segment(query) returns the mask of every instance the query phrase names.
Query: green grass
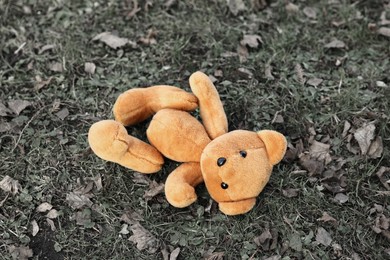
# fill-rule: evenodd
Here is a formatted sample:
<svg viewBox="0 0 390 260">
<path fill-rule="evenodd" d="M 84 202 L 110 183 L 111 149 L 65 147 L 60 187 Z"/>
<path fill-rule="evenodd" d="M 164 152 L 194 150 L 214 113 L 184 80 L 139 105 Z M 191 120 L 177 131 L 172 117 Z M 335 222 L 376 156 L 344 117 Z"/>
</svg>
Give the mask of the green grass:
<svg viewBox="0 0 390 260">
<path fill-rule="evenodd" d="M 379 213 L 369 211 L 377 204 L 383 206 L 383 215 L 390 217 L 389 197 L 380 193 L 386 191 L 375 174 L 381 166 L 390 167 L 389 87 L 377 87 L 377 80 L 390 85 L 390 40 L 368 29 L 368 23 L 376 23 L 384 9 L 384 1 L 343 1 L 339 4 L 329 4 L 325 1 L 294 1 L 301 8 L 297 14 L 286 13 L 284 1 L 274 1 L 263 11 L 252 10 L 248 0 L 247 9 L 235 17 L 230 13 L 225 1 L 181 1 L 168 9 L 156 2 L 146 11 L 144 7 L 147 1 L 139 1 L 140 11 L 131 19 L 126 19 L 126 14 L 131 11 L 131 1 L 10 1 L 0 2 L 0 102 L 6 106 L 10 100 L 27 100 L 33 104 L 17 115 L 0 116 L 0 181 L 6 174 L 18 181 L 23 188 L 15 195 L 0 190 L 0 250 L 2 259 L 12 258 L 8 248 L 25 246 L 33 250 L 35 259 L 162 259 L 162 248 L 169 252 L 180 246 L 179 259 L 200 259 L 221 251 L 226 259 L 262 259 L 277 255 L 284 259 L 347 259 L 357 255 L 362 259 L 383 259 L 388 256 L 389 242 L 384 235 L 375 233 L 372 228 Z M 345 193 L 349 199 L 344 205 L 334 201 L 334 195 L 321 187 L 326 183 L 321 176 L 310 177 L 297 158 L 286 160 L 276 167 L 269 183 L 259 198 L 254 210 L 243 216 L 228 217 L 219 212 L 203 185 L 198 188 L 199 200 L 187 209 L 176 209 L 169 205 L 162 193 L 147 202 L 142 196 L 149 187 L 134 180 L 134 172 L 97 158 L 88 147 L 86 139 L 89 126 L 98 120 L 112 118 L 111 109 L 118 95 L 129 88 L 159 84 L 173 84 L 189 91 L 188 76 L 197 69 L 213 75 L 216 69 L 224 71 L 216 83 L 232 129 L 258 130 L 269 128 L 282 132 L 294 146 L 301 139 L 306 152 L 310 148 L 310 129 L 315 129 L 315 140 L 331 144 L 332 161 L 326 168 L 336 167 L 338 158 L 347 162 L 336 172 L 345 176 L 347 184 Z M 345 120 L 358 129 L 364 122 L 375 121 L 376 134 L 382 137 L 384 150 L 380 159 L 374 159 L 351 153 L 347 148 L 347 140 L 341 136 Z M 159 247 L 155 254 L 139 249 L 127 239 L 133 234 L 119 234 L 125 223 L 120 218 L 125 212 L 138 214 L 142 225 L 158 239 Z M 147 34 L 149 28 L 157 31 L 157 44 L 130 46 L 115 50 L 92 39 L 101 32 L 110 31 L 134 41 Z M 79 187 L 83 187 L 99 174 L 104 187 L 98 191 L 95 185 L 90 192 L 93 205 L 72 209 L 65 196 Z M 259 34 L 265 44 L 249 50 L 248 60 L 240 64 L 238 56 L 226 57 L 226 52 L 235 52 L 244 34 Z M 60 215 L 53 220 L 56 230 L 51 230 L 44 213 L 36 212 L 36 207 L 43 202 L 50 202 Z M 162 183 L 176 166 L 176 162 L 167 162 L 162 171 L 146 178 Z M 331 234 L 332 244 L 328 246 L 316 244 L 316 233 L 321 226 Z M 324 80 L 318 87 L 302 84 L 296 71 L 297 64 L 301 65 L 305 79 L 319 78 Z M 323 46 L 336 38 L 343 41 L 347 49 L 327 49 Z M 307 5 L 317 9 L 317 19 L 311 21 L 302 11 Z M 145 138 L 146 123 L 129 130 L 132 135 Z M 273 237 L 262 245 L 256 244 L 259 236 L 268 229 Z M 97 68 L 92 76 L 84 72 L 84 62 L 94 62 Z M 35 90 L 36 76 L 52 81 L 39 90 Z M 282 190 L 288 188 L 299 189 L 298 197 L 284 197 Z M 325 211 L 337 220 L 337 224 L 319 221 Z M 52 72 L 48 65 L 57 62 L 64 64 L 63 72 Z M 271 64 L 274 80 L 268 80 L 264 73 L 267 64 Z M 36 236 L 32 236 L 32 220 L 37 220 L 40 229 Z M 70 114 L 62 120 L 56 114 L 65 107 Z M 285 123 L 271 123 L 277 112 L 283 117 Z M 237 71 L 243 67 L 253 73 L 252 79 Z M 76 213 L 85 215 L 86 221 L 77 225 Z M 54 44 L 54 48 L 42 52 L 42 46 Z M 331 22 L 341 20 L 345 23 L 336 28 Z M 341 66 L 334 64 L 344 57 Z M 23 47 L 17 54 L 13 53 L 24 43 Z M 353 139 L 350 144 L 359 149 Z"/>
</svg>

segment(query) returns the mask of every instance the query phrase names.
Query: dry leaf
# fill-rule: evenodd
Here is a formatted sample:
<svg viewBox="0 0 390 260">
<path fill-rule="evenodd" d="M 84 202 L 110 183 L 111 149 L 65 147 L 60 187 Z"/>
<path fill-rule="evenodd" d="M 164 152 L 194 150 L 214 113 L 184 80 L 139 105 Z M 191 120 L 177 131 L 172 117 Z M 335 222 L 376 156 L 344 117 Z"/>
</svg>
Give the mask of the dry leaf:
<svg viewBox="0 0 390 260">
<path fill-rule="evenodd" d="M 378 29 L 377 32 L 378 34 L 388 37 L 390 37 L 390 28 L 384 27 L 382 27 Z"/>
<path fill-rule="evenodd" d="M 92 39 L 92 41 L 94 41 L 98 40 L 104 43 L 110 47 L 114 49 L 116 49 L 124 46 L 130 42 L 129 39 L 125 38 L 122 38 L 115 35 L 110 32 L 104 32 L 99 34 Z"/>
<path fill-rule="evenodd" d="M 234 16 L 237 16 L 239 12 L 244 11 L 247 9 L 243 0 L 227 0 L 227 4 L 230 11 Z"/>
<path fill-rule="evenodd" d="M 266 229 L 261 235 L 254 238 L 254 243 L 258 246 L 263 248 L 263 250 L 269 250 L 270 242 L 272 239 L 273 238 L 271 233 L 269 229 Z"/>
<path fill-rule="evenodd" d="M 69 114 L 69 110 L 67 108 L 63 108 L 63 109 L 57 112 L 56 115 L 56 116 L 62 120 L 64 120 Z"/>
<path fill-rule="evenodd" d="M 58 62 L 54 62 L 56 63 L 49 64 L 48 67 L 51 71 L 57 72 L 61 72 L 63 71 L 63 67 L 62 63 Z"/>
<path fill-rule="evenodd" d="M 237 53 L 239 57 L 240 63 L 242 63 L 246 61 L 247 61 L 249 54 L 249 52 L 246 46 L 243 46 L 239 44 L 237 47 Z"/>
<path fill-rule="evenodd" d="M 58 217 L 59 215 L 58 211 L 54 209 L 52 209 L 47 213 L 46 217 L 50 219 L 54 219 Z"/>
<path fill-rule="evenodd" d="M 45 203 L 41 203 L 36 209 L 37 212 L 45 212 L 52 209 L 53 206 L 49 203 L 47 202 L 43 202 Z"/>
<path fill-rule="evenodd" d="M 33 257 L 33 250 L 28 247 L 23 246 L 17 247 L 13 246 L 13 245 L 8 247 L 8 250 L 11 255 L 13 259 L 24 260 L 28 260 L 28 258 Z"/>
<path fill-rule="evenodd" d="M 244 35 L 242 40 L 240 41 L 240 45 L 245 46 L 247 46 L 251 48 L 257 48 L 261 42 L 262 45 L 263 43 L 262 38 L 258 35 Z"/>
<path fill-rule="evenodd" d="M 167 0 L 164 4 L 164 6 L 168 9 L 172 7 L 172 6 L 176 4 L 177 1 L 175 0 Z"/>
<path fill-rule="evenodd" d="M 345 121 L 343 130 L 342 135 L 343 138 L 346 137 L 346 136 L 348 132 L 351 127 L 351 124 L 347 121 Z"/>
<path fill-rule="evenodd" d="M 138 40 L 142 43 L 146 45 L 150 45 L 158 43 L 157 42 L 155 38 L 157 34 L 157 31 L 153 30 L 154 29 L 149 29 L 147 35 L 144 37 L 142 37 Z"/>
<path fill-rule="evenodd" d="M 50 50 L 56 47 L 56 45 L 54 44 L 48 44 L 46 45 L 45 45 L 42 47 L 41 48 L 38 53 L 38 54 L 42 54 L 44 52 L 48 50 Z"/>
<path fill-rule="evenodd" d="M 310 146 L 309 151 L 311 157 L 319 160 L 320 161 L 324 161 L 325 163 L 325 165 L 331 162 L 332 160 L 330 154 L 329 155 L 330 146 L 329 144 L 325 144 L 317 141 L 313 141 L 312 145 Z"/>
<path fill-rule="evenodd" d="M 223 260 L 224 258 L 225 253 L 223 252 L 214 252 L 210 254 L 203 259 L 207 260 Z"/>
<path fill-rule="evenodd" d="M 96 190 L 99 191 L 103 188 L 102 183 L 102 179 L 100 174 L 99 174 L 93 178 L 94 184 L 95 182 Z"/>
<path fill-rule="evenodd" d="M 151 233 L 138 223 L 135 224 L 131 226 L 131 230 L 133 234 L 128 240 L 136 244 L 138 250 L 142 250 L 141 251 L 146 249 L 149 253 L 154 253 L 157 251 L 159 242 Z"/>
<path fill-rule="evenodd" d="M 0 116 L 6 116 L 11 113 L 12 113 L 12 111 L 6 107 L 3 103 L 0 102 Z"/>
<path fill-rule="evenodd" d="M 382 138 L 380 136 L 376 136 L 378 137 L 371 143 L 368 153 L 367 153 L 370 158 L 380 158 L 382 155 L 383 149 L 383 145 Z"/>
<path fill-rule="evenodd" d="M 35 90 L 39 90 L 44 87 L 50 84 L 50 83 L 52 79 L 52 77 L 50 77 L 46 80 L 42 80 L 41 77 L 37 76 L 35 77 L 36 81 L 34 88 Z"/>
<path fill-rule="evenodd" d="M 324 162 L 313 159 L 309 154 L 302 154 L 304 155 L 300 155 L 299 160 L 301 165 L 308 171 L 310 176 L 316 175 L 320 175 L 323 172 L 324 168 Z"/>
<path fill-rule="evenodd" d="M 290 2 L 285 6 L 286 11 L 291 14 L 295 14 L 295 13 L 299 12 L 299 7 L 296 5 Z"/>
<path fill-rule="evenodd" d="M 137 0 L 133 0 L 132 2 L 133 4 L 133 8 L 127 15 L 126 14 L 127 18 L 131 18 L 135 16 L 135 15 L 142 9 L 138 7 L 138 2 Z"/>
<path fill-rule="evenodd" d="M 133 178 L 133 182 L 139 184 L 143 184 L 150 185 L 151 181 L 145 174 L 139 173 L 134 173 Z"/>
<path fill-rule="evenodd" d="M 161 183 L 160 184 L 155 181 L 154 181 L 149 185 L 149 189 L 145 192 L 143 197 L 147 200 L 147 201 L 151 199 L 159 194 L 164 192 L 164 185 L 165 184 Z"/>
<path fill-rule="evenodd" d="M 96 65 L 94 63 L 90 62 L 86 62 L 84 65 L 84 71 L 89 74 L 94 74 L 96 69 Z"/>
<path fill-rule="evenodd" d="M 346 46 L 344 42 L 336 39 L 332 41 L 324 46 L 326 48 L 334 48 L 338 49 L 345 48 Z"/>
<path fill-rule="evenodd" d="M 20 185 L 18 180 L 15 180 L 11 177 L 7 175 L 0 181 L 0 187 L 3 191 L 7 192 L 11 192 L 14 195 L 18 193 L 19 189 L 22 189 L 21 185 Z"/>
<path fill-rule="evenodd" d="M 180 252 L 180 248 L 179 247 L 175 249 L 171 252 L 169 259 L 170 260 L 176 260 Z"/>
<path fill-rule="evenodd" d="M 82 206 L 86 206 L 90 207 L 94 204 L 92 202 L 86 195 L 82 194 L 77 194 L 73 192 L 69 192 L 66 197 L 66 201 L 68 202 L 69 206 L 73 208 L 74 209 L 78 209 L 84 207 Z"/>
<path fill-rule="evenodd" d="M 263 260 L 280 260 L 282 257 L 279 255 L 274 255 L 269 257 L 268 257 Z"/>
<path fill-rule="evenodd" d="M 369 124 L 365 124 L 360 128 L 355 131 L 354 136 L 359 145 L 361 152 L 362 155 L 366 155 L 368 151 L 371 144 L 371 142 L 373 139 L 374 138 L 375 126 L 373 123 L 367 123 Z"/>
<path fill-rule="evenodd" d="M 119 234 L 123 234 L 126 235 L 130 233 L 130 231 L 128 229 L 128 224 L 123 224 L 121 230 L 120 229 Z"/>
<path fill-rule="evenodd" d="M 287 189 L 283 189 L 282 192 L 284 196 L 290 198 L 298 196 L 299 189 L 295 189 L 289 188 Z"/>
<path fill-rule="evenodd" d="M 315 19 L 317 18 L 317 10 L 315 8 L 309 7 L 305 7 L 303 10 L 303 12 L 308 18 Z"/>
<path fill-rule="evenodd" d="M 312 78 L 308 80 L 307 81 L 306 83 L 311 86 L 316 87 L 318 87 L 323 81 L 322 79 L 318 78 Z"/>
<path fill-rule="evenodd" d="M 387 190 L 390 190 L 390 180 L 387 180 L 386 175 L 385 177 L 385 173 L 389 173 L 390 175 L 390 167 L 386 167 L 382 166 L 376 174 L 381 182 Z"/>
<path fill-rule="evenodd" d="M 267 64 L 265 68 L 265 78 L 269 80 L 274 80 L 275 78 L 272 74 L 272 66 L 269 64 Z"/>
<path fill-rule="evenodd" d="M 316 238 L 316 242 L 325 246 L 327 246 L 331 245 L 332 239 L 328 231 L 321 227 L 319 227 L 317 231 Z"/>
<path fill-rule="evenodd" d="M 349 197 L 348 199 L 348 196 L 342 193 L 338 193 L 338 195 L 337 193 L 334 199 L 340 203 L 342 204 L 348 201 Z"/>
<path fill-rule="evenodd" d="M 249 70 L 245 68 L 238 68 L 238 70 L 237 70 L 239 74 L 248 79 L 251 79 L 253 77 L 253 73 Z"/>
<path fill-rule="evenodd" d="M 36 220 L 32 220 L 31 222 L 32 228 L 32 235 L 33 237 L 36 236 L 36 235 L 39 231 L 39 227 Z"/>
<path fill-rule="evenodd" d="M 46 218 L 47 223 L 48 223 L 51 228 L 52 231 L 56 231 L 56 227 L 55 226 L 54 221 L 48 218 Z"/>
<path fill-rule="evenodd" d="M 304 85 L 306 80 L 304 76 L 304 72 L 302 67 L 301 64 L 297 63 L 295 66 L 295 70 L 297 77 L 298 80 L 301 85 Z"/>
<path fill-rule="evenodd" d="M 89 210 L 82 210 L 77 212 L 73 215 L 73 219 L 76 220 L 76 224 L 81 226 L 85 226 L 92 227 L 94 224 L 91 219 L 91 211 Z"/>
<path fill-rule="evenodd" d="M 26 107 L 31 106 L 32 103 L 28 101 L 22 100 L 12 100 L 8 102 L 8 107 L 17 115 L 19 115 Z"/>
<path fill-rule="evenodd" d="M 337 220 L 331 216 L 326 212 L 323 212 L 323 214 L 321 218 L 317 219 L 317 221 L 330 222 L 337 223 Z"/>
<path fill-rule="evenodd" d="M 134 224 L 138 223 L 143 220 L 142 216 L 136 212 L 131 210 L 128 210 L 121 216 L 120 220 L 130 225 L 134 225 Z"/>
</svg>

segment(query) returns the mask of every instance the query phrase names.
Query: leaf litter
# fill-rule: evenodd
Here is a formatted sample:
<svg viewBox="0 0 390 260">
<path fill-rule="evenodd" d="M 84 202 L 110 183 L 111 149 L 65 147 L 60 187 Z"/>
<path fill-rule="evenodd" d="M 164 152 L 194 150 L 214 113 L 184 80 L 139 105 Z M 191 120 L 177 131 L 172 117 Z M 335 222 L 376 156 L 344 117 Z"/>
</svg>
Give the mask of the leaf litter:
<svg viewBox="0 0 390 260">
<path fill-rule="evenodd" d="M 3 191 L 12 193 L 14 195 L 18 193 L 22 188 L 18 180 L 16 180 L 11 177 L 7 175 L 0 181 L 0 189 L 4 190 Z"/>
<path fill-rule="evenodd" d="M 130 236 L 128 240 L 136 244 L 137 249 L 141 251 L 144 250 L 148 251 L 150 253 L 154 253 L 158 250 L 159 246 L 159 242 L 153 234 L 151 233 L 140 224 L 136 223 L 130 227 L 131 231 L 134 235 Z"/>
</svg>

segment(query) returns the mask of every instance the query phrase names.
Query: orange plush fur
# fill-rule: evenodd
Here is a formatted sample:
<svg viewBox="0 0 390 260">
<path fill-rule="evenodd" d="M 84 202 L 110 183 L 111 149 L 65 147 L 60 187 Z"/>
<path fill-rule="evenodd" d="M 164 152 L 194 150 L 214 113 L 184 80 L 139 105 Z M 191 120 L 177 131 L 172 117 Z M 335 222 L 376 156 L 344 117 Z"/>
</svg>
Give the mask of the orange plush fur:
<svg viewBox="0 0 390 260">
<path fill-rule="evenodd" d="M 245 213 L 252 209 L 256 202 L 256 198 L 267 183 L 271 174 L 273 166 L 283 158 L 286 150 L 286 140 L 283 135 L 275 131 L 265 130 L 257 132 L 241 130 L 228 132 L 228 125 L 226 116 L 216 88 L 207 76 L 201 72 L 196 72 L 190 76 L 190 86 L 194 95 L 172 86 L 157 86 L 129 90 L 119 96 L 113 108 L 115 120 L 104 120 L 96 123 L 91 126 L 88 137 L 89 143 L 92 149 L 100 158 L 117 163 L 123 166 L 142 173 L 153 173 L 160 170 L 164 162 L 164 157 L 183 163 L 168 176 L 165 186 L 165 192 L 168 202 L 175 207 L 186 207 L 196 201 L 197 197 L 194 188 L 204 181 L 207 189 L 213 199 L 219 203 L 220 210 L 228 215 L 236 215 Z M 128 135 L 125 126 L 136 124 L 155 114 L 147 130 L 147 136 L 150 144 Z M 188 113 L 199 107 L 203 125 Z"/>
</svg>

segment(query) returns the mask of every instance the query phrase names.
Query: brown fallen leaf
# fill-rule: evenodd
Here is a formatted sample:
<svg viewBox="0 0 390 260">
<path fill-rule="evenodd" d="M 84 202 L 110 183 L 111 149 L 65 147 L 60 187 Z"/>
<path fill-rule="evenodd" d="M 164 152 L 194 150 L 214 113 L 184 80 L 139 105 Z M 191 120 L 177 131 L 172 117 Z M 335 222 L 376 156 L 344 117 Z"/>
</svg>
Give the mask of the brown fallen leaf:
<svg viewBox="0 0 390 260">
<path fill-rule="evenodd" d="M 177 2 L 177 0 L 167 0 L 164 4 L 165 8 L 169 9 L 170 8 L 176 4 Z"/>
<path fill-rule="evenodd" d="M 147 35 L 144 37 L 142 37 L 138 40 L 142 43 L 146 45 L 152 45 L 157 43 L 156 38 L 155 38 L 157 34 L 157 33 L 158 32 L 153 29 L 149 29 Z"/>
<path fill-rule="evenodd" d="M 162 183 L 158 183 L 155 181 L 154 180 L 151 184 L 150 182 L 149 189 L 144 193 L 143 197 L 148 201 L 159 194 L 164 192 L 164 184 Z"/>
<path fill-rule="evenodd" d="M 21 185 L 20 185 L 18 180 L 16 180 L 11 177 L 7 175 L 0 181 L 0 189 L 1 189 L 6 192 L 10 192 L 14 195 L 18 193 L 20 189 L 22 189 Z"/>
<path fill-rule="evenodd" d="M 54 209 L 52 209 L 47 213 L 46 217 L 50 219 L 54 219 L 58 217 L 59 215 L 58 211 Z"/>
<path fill-rule="evenodd" d="M 238 68 L 237 70 L 238 74 L 242 75 L 243 77 L 247 79 L 251 79 L 253 77 L 253 73 L 249 70 L 245 68 Z"/>
<path fill-rule="evenodd" d="M 344 42 L 340 40 L 335 39 L 335 40 L 332 41 L 324 45 L 326 46 L 323 47 L 331 49 L 333 48 L 334 49 L 339 49 L 346 48 L 346 46 Z"/>
<path fill-rule="evenodd" d="M 46 80 L 41 80 L 43 79 L 39 76 L 36 76 L 35 79 L 36 80 L 35 84 L 34 89 L 38 91 L 39 90 L 48 85 L 49 85 L 52 79 L 52 77 L 50 77 Z"/>
<path fill-rule="evenodd" d="M 214 252 L 210 254 L 206 256 L 205 256 L 204 260 L 223 260 L 224 258 L 225 253 L 223 252 Z"/>
<path fill-rule="evenodd" d="M 141 184 L 150 185 L 151 181 L 145 174 L 139 173 L 135 172 L 137 173 L 134 173 L 132 181 L 137 184 Z"/>
<path fill-rule="evenodd" d="M 84 65 L 84 71 L 89 74 L 91 74 L 91 75 L 95 73 L 96 67 L 96 65 L 94 63 L 90 62 L 86 62 Z"/>
<path fill-rule="evenodd" d="M 33 237 L 36 236 L 39 231 L 39 227 L 36 220 L 32 220 L 31 222 L 32 228 L 32 235 Z"/>
<path fill-rule="evenodd" d="M 69 114 L 69 110 L 67 108 L 63 108 L 63 109 L 57 112 L 56 115 L 59 119 L 64 120 Z"/>
<path fill-rule="evenodd" d="M 170 255 L 169 260 L 176 260 L 179 255 L 180 251 L 180 248 L 178 247 L 172 251 Z"/>
<path fill-rule="evenodd" d="M 377 136 L 377 137 L 371 144 L 367 154 L 370 158 L 375 158 L 373 159 L 379 158 L 382 156 L 383 150 L 383 145 L 382 138 L 379 136 Z"/>
<path fill-rule="evenodd" d="M 269 64 L 267 64 L 265 68 L 264 74 L 265 72 L 265 78 L 268 80 L 274 80 L 275 78 L 272 73 L 272 71 L 273 67 Z"/>
<path fill-rule="evenodd" d="M 366 155 L 370 147 L 371 143 L 374 138 L 375 129 L 375 125 L 372 123 L 367 123 L 355 131 L 354 136 L 355 139 L 358 143 L 361 150 L 361 154 L 364 155 Z"/>
<path fill-rule="evenodd" d="M 319 227 L 317 231 L 316 238 L 316 242 L 325 246 L 327 246 L 331 245 L 332 241 L 332 239 L 328 231 L 321 227 Z"/>
<path fill-rule="evenodd" d="M 289 189 L 283 189 L 282 192 L 284 196 L 288 198 L 297 197 L 299 192 L 299 189 L 287 188 Z"/>
<path fill-rule="evenodd" d="M 377 32 L 379 34 L 383 36 L 390 37 L 390 28 L 384 27 L 382 27 L 378 29 Z"/>
<path fill-rule="evenodd" d="M 120 229 L 119 234 L 121 234 L 126 235 L 130 233 L 130 231 L 128 229 L 128 224 L 123 224 L 121 230 Z"/>
<path fill-rule="evenodd" d="M 8 107 L 17 115 L 19 115 L 23 110 L 29 106 L 33 105 L 32 104 L 31 102 L 23 100 L 12 100 L 8 102 Z"/>
<path fill-rule="evenodd" d="M 390 167 L 386 167 L 382 166 L 378 171 L 376 174 L 378 177 L 380 181 L 386 189 L 390 191 L 390 179 L 387 179 L 385 174 L 388 173 L 390 174 Z"/>
<path fill-rule="evenodd" d="M 255 244 L 259 247 L 260 247 L 264 250 L 268 250 L 270 249 L 271 241 L 273 238 L 273 237 L 269 229 L 268 228 L 263 231 L 261 235 L 254 238 L 253 240 Z"/>
<path fill-rule="evenodd" d="M 33 250 L 28 247 L 23 246 L 17 247 L 13 245 L 8 247 L 8 250 L 11 255 L 13 259 L 24 260 L 28 260 L 28 258 L 33 257 Z"/>
<path fill-rule="evenodd" d="M 309 153 L 311 157 L 316 159 L 325 163 L 325 165 L 329 164 L 332 160 L 332 159 L 329 152 L 330 150 L 330 146 L 329 144 L 325 144 L 314 140 L 309 149 Z"/>
<path fill-rule="evenodd" d="M 290 14 L 294 14 L 298 12 L 299 12 L 299 7 L 296 5 L 290 2 L 288 2 L 285 7 L 285 10 L 288 11 L 286 12 Z"/>
<path fill-rule="evenodd" d="M 237 55 L 238 53 L 240 63 L 246 62 L 249 56 L 249 52 L 246 46 L 243 46 L 239 44 L 237 47 Z"/>
<path fill-rule="evenodd" d="M 44 202 L 40 204 L 36 209 L 37 212 L 45 212 L 52 209 L 53 206 L 49 203 L 48 202 Z"/>
<path fill-rule="evenodd" d="M 303 9 L 303 13 L 309 18 L 312 19 L 316 19 L 317 17 L 317 9 L 316 9 L 312 7 L 306 7 Z"/>
<path fill-rule="evenodd" d="M 348 201 L 349 199 L 349 197 L 343 193 L 340 193 L 336 194 L 336 195 L 334 199 L 338 202 L 342 204 Z"/>
<path fill-rule="evenodd" d="M 73 192 L 71 192 L 66 195 L 66 201 L 68 202 L 69 206 L 73 208 L 74 209 L 79 209 L 85 206 L 90 207 L 93 205 L 92 201 L 86 195 L 82 194 L 77 194 Z"/>
<path fill-rule="evenodd" d="M 321 174 L 324 170 L 324 168 L 325 166 L 323 161 L 319 161 L 315 159 L 311 158 L 312 157 L 308 154 L 301 154 L 299 157 L 299 161 L 303 168 L 307 170 L 309 172 L 309 176 L 321 175 Z"/>
<path fill-rule="evenodd" d="M 138 2 L 137 0 L 132 0 L 132 9 L 126 16 L 127 18 L 131 18 L 135 16 L 141 9 L 140 7 L 139 9 Z"/>
<path fill-rule="evenodd" d="M 326 212 L 323 212 L 323 213 L 322 217 L 317 219 L 317 221 L 327 222 L 331 222 L 332 223 L 337 224 L 337 220 L 331 216 Z"/>
<path fill-rule="evenodd" d="M 314 87 L 318 87 L 323 81 L 322 79 L 318 78 L 311 78 L 305 82 L 309 85 Z"/>
<path fill-rule="evenodd" d="M 110 32 L 104 32 L 95 36 L 92 40 L 92 41 L 96 41 L 98 40 L 104 43 L 110 47 L 110 48 L 115 49 L 125 46 L 125 45 L 130 43 L 130 40 L 127 38 L 123 38 L 115 35 Z"/>
<path fill-rule="evenodd" d="M 63 72 L 63 67 L 62 63 L 58 62 L 56 62 L 48 65 L 48 69 L 54 72 Z"/>
<path fill-rule="evenodd" d="M 240 45 L 247 47 L 245 46 L 247 46 L 251 48 L 256 48 L 260 45 L 258 44 L 263 44 L 263 42 L 262 38 L 258 35 L 244 35 L 242 40 L 240 41 Z"/>
<path fill-rule="evenodd" d="M 237 16 L 239 12 L 244 11 L 247 9 L 245 4 L 243 0 L 227 0 L 227 4 L 230 12 L 235 16 Z"/>
<path fill-rule="evenodd" d="M 57 46 L 54 44 L 48 44 L 43 46 L 42 46 L 39 51 L 38 54 L 42 54 L 44 52 L 55 48 Z"/>
<path fill-rule="evenodd" d="M 133 234 L 134 235 L 130 236 L 128 240 L 136 244 L 138 250 L 143 251 L 141 250 L 146 250 L 150 253 L 155 253 L 158 249 L 159 245 L 159 241 L 155 238 L 156 237 L 138 223 L 134 224 L 130 228 Z"/>
<path fill-rule="evenodd" d="M 55 226 L 54 221 L 48 218 L 46 218 L 46 220 L 52 231 L 56 231 L 56 227 Z"/>
<path fill-rule="evenodd" d="M 122 215 L 120 218 L 120 220 L 130 225 L 134 225 L 134 224 L 138 223 L 143 220 L 142 216 L 136 212 L 132 210 L 126 210 Z"/>
<path fill-rule="evenodd" d="M 7 115 L 12 113 L 12 111 L 6 107 L 3 103 L 0 102 L 0 116 L 7 116 Z"/>
</svg>

